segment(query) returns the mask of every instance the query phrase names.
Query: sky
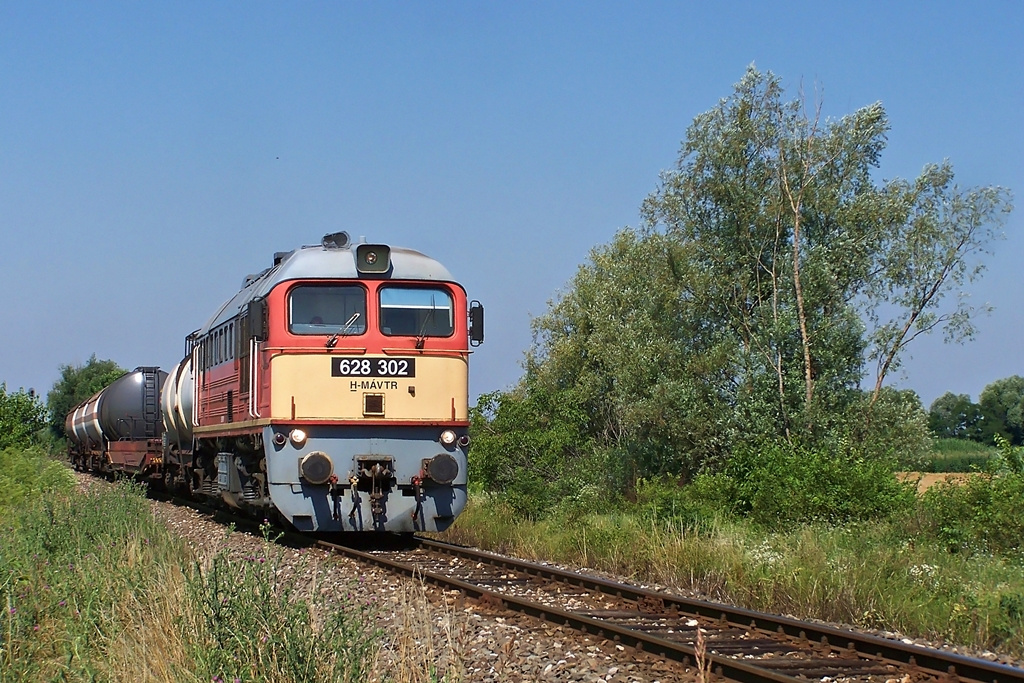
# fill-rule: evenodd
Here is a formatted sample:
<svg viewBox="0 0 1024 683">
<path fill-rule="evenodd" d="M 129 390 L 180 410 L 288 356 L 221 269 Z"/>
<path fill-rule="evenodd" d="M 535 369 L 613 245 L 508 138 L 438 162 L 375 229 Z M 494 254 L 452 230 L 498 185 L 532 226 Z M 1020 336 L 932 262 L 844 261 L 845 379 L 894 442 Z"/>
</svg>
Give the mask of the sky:
<svg viewBox="0 0 1024 683">
<path fill-rule="evenodd" d="M 46 393 L 65 364 L 83 364 L 93 353 L 128 368 L 152 364 L 168 369 L 183 355 L 183 339 L 238 290 L 245 275 L 270 266 L 272 256 L 341 229 L 368 240 L 415 248 L 442 261 L 486 311 L 486 342 L 472 357 L 471 395 L 514 386 L 531 339 L 530 323 L 566 285 L 593 247 L 608 242 L 620 228 L 640 225 L 639 206 L 676 159 L 692 119 L 729 95 L 750 63 L 780 76 L 789 95 L 818 93 L 827 116 L 839 117 L 881 100 L 892 122 L 879 178 L 914 178 L 926 164 L 951 159 L 961 186 L 1002 185 L 1024 197 L 1024 4 L 1017 1 L 949 2 L 398 2 L 61 2 L 5 0 L 0 12 L 0 381 Z M 995 306 L 966 345 L 946 345 L 939 334 L 915 341 L 892 385 L 916 390 L 926 405 L 947 390 L 976 397 L 989 381 L 1024 372 L 1021 256 L 1024 252 L 1024 207 L 1008 218 L 982 280 L 971 286 L 971 302 Z"/>
</svg>

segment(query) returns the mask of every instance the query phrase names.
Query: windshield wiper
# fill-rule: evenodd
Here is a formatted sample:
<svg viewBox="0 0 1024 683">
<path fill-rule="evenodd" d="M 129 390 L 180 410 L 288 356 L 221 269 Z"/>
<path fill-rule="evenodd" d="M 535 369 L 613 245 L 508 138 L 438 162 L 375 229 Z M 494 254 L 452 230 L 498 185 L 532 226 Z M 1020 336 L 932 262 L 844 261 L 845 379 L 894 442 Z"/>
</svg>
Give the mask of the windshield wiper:
<svg viewBox="0 0 1024 683">
<path fill-rule="evenodd" d="M 423 349 L 426 336 L 426 330 L 434 315 L 435 310 L 436 310 L 434 302 L 432 297 L 431 303 L 432 307 L 424 318 L 424 319 L 416 339 L 415 348 L 418 349 Z"/>
<path fill-rule="evenodd" d="M 327 341 L 325 345 L 326 348 L 333 348 L 337 343 L 339 336 L 347 333 L 349 329 L 356 321 L 360 317 L 360 313 L 356 312 L 349 319 L 341 329 L 333 334 Z"/>
</svg>

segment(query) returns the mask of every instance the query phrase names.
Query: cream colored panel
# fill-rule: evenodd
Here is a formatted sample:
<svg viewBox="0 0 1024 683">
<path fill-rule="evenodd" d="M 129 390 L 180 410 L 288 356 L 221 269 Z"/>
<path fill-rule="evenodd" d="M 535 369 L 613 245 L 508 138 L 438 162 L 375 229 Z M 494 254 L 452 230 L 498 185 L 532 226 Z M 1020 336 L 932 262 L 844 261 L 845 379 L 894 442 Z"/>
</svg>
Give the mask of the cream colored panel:
<svg viewBox="0 0 1024 683">
<path fill-rule="evenodd" d="M 416 376 L 412 378 L 382 378 L 334 377 L 331 373 L 331 354 L 286 354 L 272 358 L 271 414 L 273 420 L 302 419 L 382 419 L 379 415 L 363 417 L 363 397 L 365 393 L 384 394 L 384 419 L 400 420 L 447 421 L 452 419 L 453 402 L 456 420 L 468 420 L 468 362 L 463 358 L 419 356 L 406 356 L 415 359 Z M 394 359 L 396 356 L 362 356 L 358 358 L 379 358 Z"/>
</svg>

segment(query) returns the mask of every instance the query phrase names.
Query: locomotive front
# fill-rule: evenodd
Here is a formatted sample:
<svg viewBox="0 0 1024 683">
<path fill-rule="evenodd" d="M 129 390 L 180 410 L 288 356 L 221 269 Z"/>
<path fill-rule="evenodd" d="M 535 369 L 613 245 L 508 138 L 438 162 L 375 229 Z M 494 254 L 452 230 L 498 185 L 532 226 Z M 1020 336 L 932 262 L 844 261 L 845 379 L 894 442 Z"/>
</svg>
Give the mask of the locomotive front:
<svg viewBox="0 0 1024 683">
<path fill-rule="evenodd" d="M 299 530 L 320 532 L 363 531 L 439 531 L 449 527 L 466 503 L 468 428 L 468 363 L 472 345 L 482 342 L 482 310 L 439 262 L 415 251 L 378 244 L 349 244 L 346 233 L 325 236 L 321 245 L 276 255 L 273 268 L 247 279 L 246 285 L 207 325 L 189 338 L 191 373 L 179 373 L 191 382 L 194 449 L 186 476 L 191 487 L 241 508 L 273 508 Z"/>
</svg>

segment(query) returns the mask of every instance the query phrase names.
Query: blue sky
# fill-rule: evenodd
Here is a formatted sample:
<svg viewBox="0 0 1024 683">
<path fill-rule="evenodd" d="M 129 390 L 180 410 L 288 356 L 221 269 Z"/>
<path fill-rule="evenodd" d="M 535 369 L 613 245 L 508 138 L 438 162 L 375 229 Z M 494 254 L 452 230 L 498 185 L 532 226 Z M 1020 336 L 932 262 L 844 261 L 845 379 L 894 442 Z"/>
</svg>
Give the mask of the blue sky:
<svg viewBox="0 0 1024 683">
<path fill-rule="evenodd" d="M 0 382 L 47 391 L 64 363 L 82 363 L 93 353 L 121 364 L 171 366 L 182 354 L 183 338 L 235 292 L 245 275 L 269 265 L 273 252 L 311 243 L 336 230 L 418 249 L 439 258 L 487 308 L 487 341 L 473 359 L 472 393 L 509 387 L 520 375 L 519 361 L 530 342 L 530 316 L 540 315 L 594 245 L 608 241 L 618 228 L 639 223 L 639 205 L 676 157 L 691 119 L 729 94 L 749 63 L 780 75 L 790 94 L 819 92 L 831 117 L 881 100 L 893 124 L 879 177 L 914 177 L 926 163 L 951 159 L 962 186 L 1002 184 L 1024 197 L 1024 47 L 1024 2 L 603 3 L 339 2 L 50 3 L 9 0 L 0 9 Z M 984 279 L 972 288 L 972 301 L 995 305 L 971 344 L 949 347 L 937 336 L 915 342 L 896 385 L 916 389 L 927 404 L 946 390 L 977 395 L 990 380 L 1024 372 L 1020 343 L 1024 209 L 1012 214 Z"/>
</svg>

